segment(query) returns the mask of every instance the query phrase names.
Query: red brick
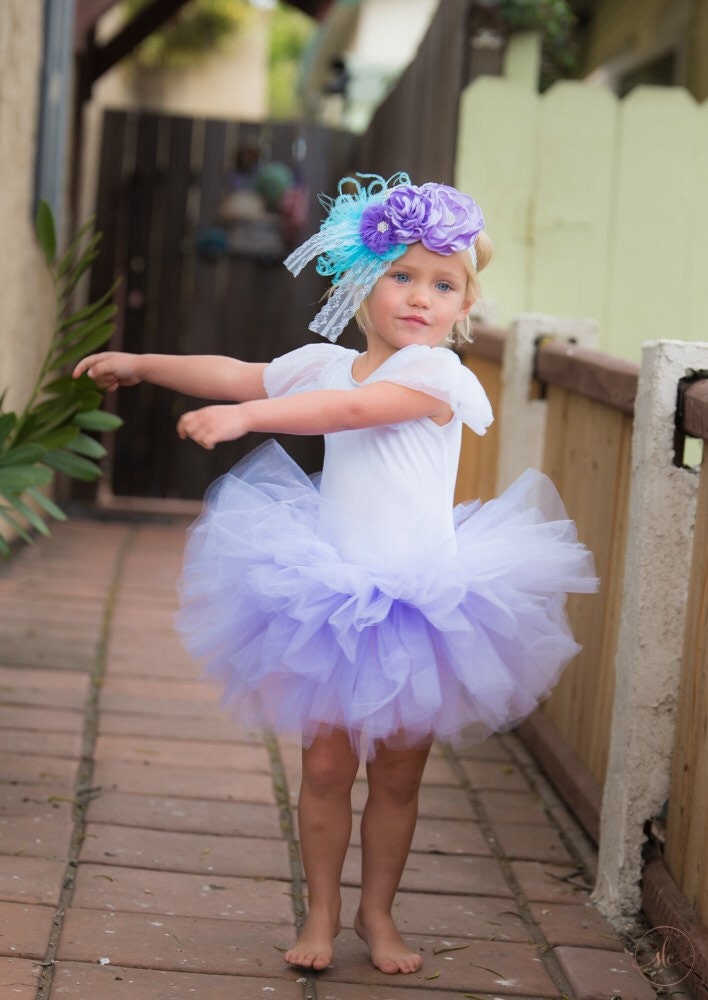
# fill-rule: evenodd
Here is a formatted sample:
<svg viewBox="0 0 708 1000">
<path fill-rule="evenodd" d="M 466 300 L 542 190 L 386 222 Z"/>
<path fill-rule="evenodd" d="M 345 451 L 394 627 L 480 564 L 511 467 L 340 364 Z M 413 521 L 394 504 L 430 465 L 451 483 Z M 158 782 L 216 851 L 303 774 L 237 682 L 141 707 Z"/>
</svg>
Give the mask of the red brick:
<svg viewBox="0 0 708 1000">
<path fill-rule="evenodd" d="M 528 792 L 528 784 L 523 775 L 514 764 L 503 761 L 462 760 L 462 768 L 474 788 L 479 789 L 492 789 L 497 791 Z"/>
<path fill-rule="evenodd" d="M 21 754 L 32 754 L 40 750 L 44 754 L 50 754 L 57 757 L 72 758 L 79 758 L 81 751 L 81 733 L 47 732 L 40 732 L 27 729 L 14 729 L 3 726 L 0 730 L 0 751 L 4 754 L 16 753 Z"/>
<path fill-rule="evenodd" d="M 6 785 L 0 784 L 0 816 L 27 816 L 45 820 L 52 820 L 54 816 L 59 815 L 70 819 L 73 805 L 75 801 L 71 792 L 65 789 L 60 789 L 55 786 L 16 784 Z"/>
<path fill-rule="evenodd" d="M 155 971 L 123 967 L 118 965 L 100 966 L 75 963 L 57 963 L 50 1000 L 120 1000 L 173 1000 L 226 1000 L 254 1000 L 255 996 L 277 1000 L 302 1000 L 302 987 L 294 980 L 277 979 L 273 976 L 260 978 L 214 975 L 167 971 Z M 409 1000 L 420 1000 L 416 995 Z M 437 996 L 435 1000 L 447 1000 Z"/>
<path fill-rule="evenodd" d="M 394 917 L 403 934 L 434 934 L 444 937 L 466 938 L 526 942 L 530 941 L 530 934 L 512 899 L 469 895 L 457 895 L 438 893 L 418 893 L 410 891 L 399 891 L 394 902 Z M 352 928 L 360 896 L 358 888 L 343 887 L 343 926 Z"/>
<path fill-rule="evenodd" d="M 62 710 L 51 708 L 35 708 L 23 705 L 0 705 L 0 728 L 11 728 L 40 731 L 45 734 L 51 732 L 81 733 L 84 723 L 84 715 L 83 710 Z"/>
<path fill-rule="evenodd" d="M 326 1000 L 460 1000 L 464 995 L 456 991 L 452 993 L 445 990 L 434 990 L 421 987 L 412 989 L 405 986 L 401 988 L 386 986 L 352 984 L 333 982 L 328 979 L 326 983 Z M 407 976 L 395 981 L 408 983 L 409 977 Z"/>
<path fill-rule="evenodd" d="M 115 712 L 104 711 L 99 718 L 99 732 L 106 735 L 145 736 L 174 740 L 202 740 L 231 743 L 262 743 L 262 734 L 255 730 L 248 732 L 237 726 L 223 714 L 212 714 L 207 718 L 189 718 L 142 714 L 123 714 Z"/>
<path fill-rule="evenodd" d="M 549 825 L 524 825 L 516 823 L 498 823 L 494 823 L 494 834 L 505 856 L 511 859 L 546 861 L 558 864 L 575 864 L 574 860 L 563 843 L 557 830 Z"/>
<path fill-rule="evenodd" d="M 105 789 L 161 796 L 202 797 L 206 795 L 221 800 L 236 800 L 272 803 L 274 798 L 272 782 L 269 775 L 250 773 L 240 773 L 234 770 L 212 768 L 207 770 L 193 767 L 174 767 L 158 764 L 133 764 L 99 761 L 95 767 L 93 781 L 95 785 Z"/>
<path fill-rule="evenodd" d="M 97 760 L 132 761 L 151 764 L 155 763 L 210 768 L 236 767 L 240 770 L 270 773 L 271 768 L 269 755 L 265 747 L 232 742 L 224 743 L 190 740 L 173 740 L 153 739 L 146 736 L 111 736 L 105 735 L 98 738 L 94 755 Z"/>
<path fill-rule="evenodd" d="M 4 902 L 0 902 L 0 954 L 9 957 L 43 959 L 46 952 L 51 933 L 55 910 L 46 906 Z"/>
<path fill-rule="evenodd" d="M 181 971 L 296 980 L 299 975 L 284 962 L 283 953 L 295 939 L 293 925 L 260 922 L 256 919 L 235 921 L 229 920 L 128 913 L 101 913 L 91 910 L 76 908 L 68 912 L 58 947 L 58 960 L 97 963 L 99 958 L 108 958 L 112 964 L 155 969 L 172 969 Z"/>
<path fill-rule="evenodd" d="M 492 760 L 509 761 L 513 758 L 499 736 L 493 736 L 480 743 L 456 751 L 456 755 L 462 759 L 477 760 Z"/>
<path fill-rule="evenodd" d="M 536 862 L 512 862 L 512 869 L 527 900 L 552 903 L 578 903 L 582 905 L 588 898 L 591 887 L 587 885 L 581 873 L 576 875 L 566 867 Z"/>
<path fill-rule="evenodd" d="M 492 859 L 456 855 L 452 856 L 410 853 L 401 882 L 401 888 L 422 891 L 503 896 L 511 896 L 511 891 L 507 885 L 496 862 Z M 360 885 L 361 857 L 361 848 L 350 847 L 344 865 L 343 882 L 352 885 Z"/>
<path fill-rule="evenodd" d="M 0 856 L 0 900 L 51 905 L 58 904 L 66 866 L 65 862 L 38 858 L 6 857 Z"/>
<path fill-rule="evenodd" d="M 143 702 L 156 702 L 159 706 L 166 697 L 173 701 L 192 704 L 196 702 L 213 703 L 218 702 L 218 694 L 212 685 L 199 681 L 172 681 L 168 679 L 160 679 L 154 680 L 150 678 L 113 676 L 105 681 L 102 690 L 102 700 L 109 701 L 111 696 L 139 697 Z"/>
<path fill-rule="evenodd" d="M 234 919 L 238 921 L 269 921 L 275 923 L 289 923 L 293 917 L 289 883 L 266 880 L 220 876 L 207 877 L 198 875 L 113 867 L 105 865 L 80 865 L 77 875 L 74 906 L 143 913 Z"/>
<path fill-rule="evenodd" d="M 0 686 L 5 704 L 43 706 L 50 707 L 83 709 L 88 689 L 89 680 L 86 674 L 75 671 L 0 667 Z"/>
<path fill-rule="evenodd" d="M 65 794 L 67 789 L 72 789 L 75 784 L 79 764 L 78 760 L 29 754 L 20 754 L 4 753 L 0 759 L 0 781 L 5 782 L 9 781 L 29 784 L 34 782 L 39 784 L 48 783 L 54 785 Z"/>
<path fill-rule="evenodd" d="M 0 995 L 8 1000 L 35 1000 L 40 971 L 39 966 L 32 962 L 27 960 L 11 958 L 0 958 Z"/>
<path fill-rule="evenodd" d="M 504 822 L 530 824 L 542 824 L 548 821 L 548 815 L 541 800 L 535 795 L 529 792 L 513 792 L 485 790 L 479 792 L 479 798 L 491 822 Z"/>
<path fill-rule="evenodd" d="M 9 856 L 40 857 L 58 859 L 67 859 L 73 828 L 73 823 L 70 817 L 57 811 L 44 816 L 0 816 L 0 854 Z"/>
<path fill-rule="evenodd" d="M 583 905 L 560 905 L 545 903 L 530 903 L 530 909 L 547 941 L 553 945 L 576 945 L 583 948 L 597 948 L 607 950 L 623 950 L 622 944 L 611 926 L 600 914 L 590 902 Z"/>
<path fill-rule="evenodd" d="M 289 880 L 291 876 L 288 848 L 285 842 L 258 838 L 234 837 L 157 831 L 89 823 L 80 856 L 81 861 L 131 867 L 144 867 L 160 871 L 189 872 L 211 877 L 216 874 L 221 875 Z"/>
<path fill-rule="evenodd" d="M 218 835 L 277 837 L 281 834 L 278 810 L 274 805 L 258 803 L 159 797 L 117 792 L 104 792 L 97 797 L 92 799 L 88 807 L 88 819 L 96 822 L 182 832 L 200 832 Z"/>
<path fill-rule="evenodd" d="M 400 977 L 400 982 L 408 988 L 417 987 L 438 991 L 484 992 L 512 997 L 558 997 L 558 991 L 547 973 L 536 949 L 530 944 L 484 941 L 475 941 L 447 938 L 407 935 L 405 939 L 410 947 L 421 952 L 425 960 L 421 972 Z M 337 982 L 385 986 L 391 985 L 391 977 L 375 969 L 370 963 L 366 947 L 351 931 L 344 931 L 337 942 L 334 964 L 318 976 L 318 995 L 326 995 L 326 986 L 330 979 Z"/>
<path fill-rule="evenodd" d="M 414 835 L 413 848 L 416 851 L 449 854 L 467 854 L 489 856 L 490 850 L 478 825 L 469 820 L 435 819 L 428 817 L 421 817 L 418 821 Z"/>
<path fill-rule="evenodd" d="M 571 985 L 577 1000 L 604 1000 L 609 997 L 618 996 L 623 1000 L 655 1000 L 656 994 L 649 982 L 638 972 L 633 963 L 632 957 L 625 952 L 607 951 L 585 948 L 557 947 L 554 952 Z"/>
</svg>

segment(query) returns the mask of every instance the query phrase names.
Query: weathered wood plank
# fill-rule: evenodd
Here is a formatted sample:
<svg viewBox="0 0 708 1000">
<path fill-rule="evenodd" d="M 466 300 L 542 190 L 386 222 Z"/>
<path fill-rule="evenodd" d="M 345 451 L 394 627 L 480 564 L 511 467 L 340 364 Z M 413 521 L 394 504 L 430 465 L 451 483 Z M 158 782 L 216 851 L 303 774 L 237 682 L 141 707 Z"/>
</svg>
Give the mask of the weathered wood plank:
<svg viewBox="0 0 708 1000">
<path fill-rule="evenodd" d="M 676 722 L 676 740 L 673 758 L 666 845 L 666 861 L 670 872 L 705 924 L 708 924 L 708 867 L 705 862 L 705 853 L 708 840 L 708 451 L 704 456 L 701 473 L 687 608 L 686 626 Z"/>
<path fill-rule="evenodd" d="M 640 366 L 601 352 L 568 345 L 561 342 L 551 342 L 540 347 L 537 356 L 536 375 L 542 382 L 561 387 L 604 404 L 629 415 L 633 414 Z"/>
<path fill-rule="evenodd" d="M 598 596 L 570 595 L 568 610 L 575 636 L 584 648 L 563 675 L 543 710 L 553 722 L 562 738 L 601 784 L 606 772 L 614 690 L 614 658 L 619 626 L 619 599 L 621 595 L 630 474 L 631 419 L 617 410 L 560 388 L 551 387 L 548 392 L 548 417 L 543 469 L 553 480 L 578 528 L 579 537 L 593 552 L 602 587 Z"/>
</svg>

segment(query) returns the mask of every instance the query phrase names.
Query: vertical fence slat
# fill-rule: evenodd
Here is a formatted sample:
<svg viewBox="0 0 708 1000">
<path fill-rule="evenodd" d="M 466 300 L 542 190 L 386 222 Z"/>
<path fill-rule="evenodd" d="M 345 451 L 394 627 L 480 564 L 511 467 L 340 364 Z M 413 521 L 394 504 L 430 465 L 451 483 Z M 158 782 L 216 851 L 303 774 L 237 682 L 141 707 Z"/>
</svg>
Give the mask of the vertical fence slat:
<svg viewBox="0 0 708 1000">
<path fill-rule="evenodd" d="M 667 866 L 683 893 L 696 910 L 704 924 L 708 925 L 708 867 L 706 863 L 706 845 L 708 841 L 708 448 L 702 466 L 687 609 L 687 619 L 676 723 L 676 742 L 674 750 L 670 792 L 666 848 Z"/>
<path fill-rule="evenodd" d="M 568 607 L 575 635 L 584 648 L 562 677 L 543 710 L 553 721 L 564 742 L 573 749 L 600 784 L 604 781 L 609 747 L 611 708 L 614 691 L 614 659 L 618 630 L 617 600 L 621 592 L 630 472 L 631 418 L 607 406 L 551 386 L 548 391 L 548 408 L 543 468 L 556 485 L 578 527 L 579 536 L 593 552 L 601 582 L 601 592 L 592 598 L 571 596 Z"/>
<path fill-rule="evenodd" d="M 537 186 L 534 198 L 529 310 L 547 312 L 551 301 L 555 313 L 575 315 L 592 315 L 602 328 L 605 316 L 604 296 L 607 282 L 607 238 L 610 227 L 613 159 L 618 103 L 612 92 L 573 82 L 555 84 L 540 101 Z"/>
<path fill-rule="evenodd" d="M 609 251 L 609 301 L 603 343 L 628 356 L 637 358 L 643 341 L 654 335 L 665 336 L 684 330 L 688 311 L 688 279 L 691 263 L 691 216 L 695 209 L 694 188 L 692 183 L 697 108 L 691 96 L 679 88 L 640 88 L 634 90 L 621 104 L 618 161 L 614 196 L 615 232 Z"/>
<path fill-rule="evenodd" d="M 529 256 L 528 233 L 530 205 L 535 182 L 535 163 L 537 148 L 537 120 L 539 100 L 537 95 L 505 80 L 491 76 L 477 78 L 462 95 L 455 182 L 460 188 L 471 193 L 483 208 L 489 233 L 498 253 L 499 267 L 493 262 L 484 273 L 484 297 L 489 307 L 491 319 L 497 322 L 503 311 L 504 322 L 514 315 L 528 310 L 528 268 Z"/>
<path fill-rule="evenodd" d="M 463 430 L 462 443 L 459 467 L 456 485 L 455 502 L 458 503 L 479 498 L 485 501 L 494 497 L 496 492 L 498 444 L 501 428 L 499 419 L 501 392 L 501 366 L 499 362 L 477 357 L 471 352 L 463 358 L 464 362 L 476 375 L 488 396 L 496 419 L 484 436 L 479 436 L 466 426 Z"/>
</svg>

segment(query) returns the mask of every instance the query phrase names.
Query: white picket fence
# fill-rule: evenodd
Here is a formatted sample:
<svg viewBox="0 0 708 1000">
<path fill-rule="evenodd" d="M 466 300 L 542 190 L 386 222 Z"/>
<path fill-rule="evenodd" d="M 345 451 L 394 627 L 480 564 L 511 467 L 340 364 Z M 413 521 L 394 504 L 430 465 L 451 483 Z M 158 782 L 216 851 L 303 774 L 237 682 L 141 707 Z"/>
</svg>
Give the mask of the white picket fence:
<svg viewBox="0 0 708 1000">
<path fill-rule="evenodd" d="M 503 77 L 480 77 L 467 88 L 462 98 L 456 182 L 481 203 L 497 256 L 482 278 L 493 321 L 502 324 L 524 311 L 592 317 L 598 321 L 600 349 L 639 362 L 642 342 L 663 338 L 708 341 L 708 103 L 700 105 L 681 88 L 640 87 L 620 101 L 611 91 L 579 82 L 561 82 L 541 96 L 533 88 Z"/>
</svg>

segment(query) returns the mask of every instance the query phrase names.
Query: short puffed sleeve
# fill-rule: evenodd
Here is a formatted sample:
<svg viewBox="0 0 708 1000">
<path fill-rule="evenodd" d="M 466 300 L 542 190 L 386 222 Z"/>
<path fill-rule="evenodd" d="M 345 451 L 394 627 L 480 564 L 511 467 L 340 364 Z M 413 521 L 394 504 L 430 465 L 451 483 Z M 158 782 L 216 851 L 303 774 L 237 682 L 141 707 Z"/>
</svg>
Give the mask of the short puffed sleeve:
<svg viewBox="0 0 708 1000">
<path fill-rule="evenodd" d="M 492 408 L 485 392 L 478 379 L 460 360 L 454 352 L 446 348 L 421 345 L 410 345 L 399 350 L 374 372 L 367 381 L 388 381 L 424 392 L 449 404 L 456 416 L 478 434 L 483 435 L 493 420 Z"/>
<path fill-rule="evenodd" d="M 306 345 L 273 360 L 265 369 L 263 381 L 266 392 L 269 397 L 283 396 L 294 393 L 317 390 L 320 386 L 323 372 L 335 361 L 341 359 L 341 355 L 346 349 L 336 345 L 320 343 Z"/>
</svg>

